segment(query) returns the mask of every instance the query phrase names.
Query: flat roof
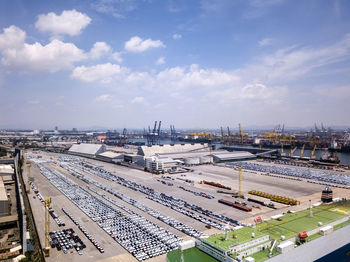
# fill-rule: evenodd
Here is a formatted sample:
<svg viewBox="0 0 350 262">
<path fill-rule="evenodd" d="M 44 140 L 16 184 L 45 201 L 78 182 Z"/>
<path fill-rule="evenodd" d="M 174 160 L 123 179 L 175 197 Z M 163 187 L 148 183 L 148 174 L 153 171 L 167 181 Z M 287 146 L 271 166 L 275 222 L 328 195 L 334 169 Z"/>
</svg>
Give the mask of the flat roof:
<svg viewBox="0 0 350 262">
<path fill-rule="evenodd" d="M 124 154 L 116 153 L 111 151 L 107 151 L 102 153 L 97 155 L 100 156 L 113 159 L 114 158 L 116 158 Z"/>
<path fill-rule="evenodd" d="M 239 229 L 231 231 L 228 232 L 228 240 L 225 240 L 225 233 L 212 236 L 208 238 L 202 240 L 225 251 L 229 251 L 230 247 L 244 243 L 264 236 L 268 235 L 267 233 L 263 233 L 250 227 L 244 227 Z M 252 236 L 253 231 L 255 233 L 255 237 L 253 239 Z M 233 237 L 235 234 L 236 238 Z"/>
<path fill-rule="evenodd" d="M 0 174 L 14 174 L 14 170 L 12 166 L 10 165 L 0 165 Z"/>
<path fill-rule="evenodd" d="M 257 157 L 253 154 L 249 152 L 243 151 L 235 151 L 231 152 L 215 152 L 213 153 L 213 157 L 215 157 L 219 159 L 220 160 L 230 160 L 251 158 L 255 158 Z"/>
<path fill-rule="evenodd" d="M 7 195 L 6 189 L 4 184 L 3 179 L 4 178 L 0 177 L 0 201 L 3 201 L 8 200 Z"/>
<path fill-rule="evenodd" d="M 209 152 L 209 148 L 207 143 L 203 143 L 205 144 L 174 144 L 160 145 L 144 146 L 140 146 L 138 149 L 138 154 L 141 155 L 148 157 L 148 156 L 152 156 L 156 154 L 166 154 L 183 153 L 198 152 L 202 151 Z"/>
<path fill-rule="evenodd" d="M 101 153 L 105 151 L 105 146 L 102 144 L 86 144 L 82 143 L 80 144 L 73 144 L 71 148 L 67 151 L 74 153 L 86 154 L 91 155 L 95 155 L 100 152 L 102 152 Z"/>
</svg>

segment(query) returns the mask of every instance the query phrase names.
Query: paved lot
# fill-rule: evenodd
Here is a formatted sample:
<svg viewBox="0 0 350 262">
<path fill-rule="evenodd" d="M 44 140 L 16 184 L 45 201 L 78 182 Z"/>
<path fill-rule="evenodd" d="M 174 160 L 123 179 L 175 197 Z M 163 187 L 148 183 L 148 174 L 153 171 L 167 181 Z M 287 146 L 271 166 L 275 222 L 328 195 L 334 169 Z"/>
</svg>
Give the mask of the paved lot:
<svg viewBox="0 0 350 262">
<path fill-rule="evenodd" d="M 179 174 L 171 175 L 175 180 L 167 180 L 175 185 L 171 186 L 165 185 L 157 181 L 160 177 L 146 172 L 89 159 L 87 161 L 101 166 L 108 171 L 124 178 L 152 188 L 157 191 L 176 197 L 210 210 L 247 223 L 252 221 L 257 215 L 262 215 L 266 218 L 274 214 L 283 212 L 292 208 L 281 204 L 275 204 L 280 210 L 273 210 L 267 207 L 255 208 L 249 213 L 220 204 L 216 201 L 221 198 L 233 201 L 237 200 L 229 195 L 217 193 L 218 188 L 197 183 L 202 180 L 214 181 L 232 187 L 234 191 L 238 189 L 238 171 L 226 167 L 205 165 L 193 167 L 194 172 L 188 172 L 185 178 Z M 133 257 L 96 224 L 89 219 L 85 214 L 63 195 L 41 175 L 37 166 L 33 163 L 31 172 L 35 184 L 44 198 L 52 197 L 52 206 L 66 224 L 66 228 L 73 228 L 87 246 L 83 251 L 83 255 L 79 256 L 75 251 L 71 254 L 65 254 L 60 250 L 58 260 L 56 249 L 47 261 L 137 261 Z M 301 205 L 292 209 L 295 210 L 308 207 L 309 198 L 316 202 L 320 200 L 320 195 L 324 186 L 298 181 L 254 174 L 244 170 L 242 187 L 245 194 L 253 189 L 295 198 L 301 201 Z M 84 172 L 85 175 L 134 199 L 165 215 L 169 216 L 178 220 L 189 226 L 206 233 L 217 232 L 216 230 L 206 231 L 205 225 L 200 222 L 146 198 L 143 193 L 132 190 L 89 173 Z M 44 207 L 38 199 L 34 199 L 31 192 L 30 200 L 42 244 L 44 243 Z M 186 235 L 131 205 L 126 203 L 110 194 L 97 189 L 105 194 L 151 221 L 179 236 L 188 239 Z M 68 211 L 82 224 L 104 249 L 105 253 L 101 254 L 61 210 L 62 206 Z M 87 188 L 87 184 L 71 175 L 63 169 L 54 164 L 48 164 L 49 168 L 56 169 L 84 188 Z M 203 192 L 213 195 L 215 199 L 207 199 L 182 190 L 177 186 L 182 186 L 194 191 Z M 51 158 L 56 161 L 60 155 L 52 153 L 40 153 L 45 158 Z M 165 255 L 150 259 L 150 261 L 165 261 Z M 60 229 L 52 219 L 51 224 L 51 231 Z M 194 184 L 187 183 L 176 178 L 183 178 L 193 180 Z M 270 202 L 269 200 L 254 196 L 254 198 Z M 94 195 L 101 199 L 100 197 L 90 191 Z M 252 204 L 246 201 L 250 206 Z"/>
<path fill-rule="evenodd" d="M 74 249 L 73 253 L 64 254 L 62 250 L 57 253 L 57 249 L 51 249 L 51 256 L 45 260 L 50 261 L 93 261 L 115 257 L 124 258 L 121 260 L 114 260 L 117 261 L 137 261 L 124 248 L 119 245 L 95 223 L 92 221 L 68 199 L 58 191 L 55 187 L 50 184 L 46 178 L 41 175 L 37 166 L 33 163 L 31 175 L 34 179 L 34 184 L 36 185 L 44 199 L 51 197 L 52 201 L 51 206 L 67 226 L 63 227 L 59 227 L 53 219 L 50 220 L 50 230 L 52 231 L 67 228 L 73 228 L 82 240 L 86 246 L 86 249 L 83 249 L 83 254 L 81 257 Z M 37 197 L 33 198 L 34 194 L 32 191 L 29 196 L 36 223 L 37 228 L 42 246 L 45 244 L 44 231 L 44 206 Z M 70 219 L 65 215 L 61 209 L 62 207 L 69 211 L 79 222 L 97 241 L 104 249 L 105 253 L 101 254 Z"/>
</svg>

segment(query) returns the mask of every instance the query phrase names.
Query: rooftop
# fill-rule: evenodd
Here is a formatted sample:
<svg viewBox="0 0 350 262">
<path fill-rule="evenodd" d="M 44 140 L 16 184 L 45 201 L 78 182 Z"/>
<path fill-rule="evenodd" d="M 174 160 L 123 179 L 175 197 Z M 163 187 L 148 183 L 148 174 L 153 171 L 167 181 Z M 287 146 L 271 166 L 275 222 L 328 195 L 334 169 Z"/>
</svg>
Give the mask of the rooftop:
<svg viewBox="0 0 350 262">
<path fill-rule="evenodd" d="M 0 174 L 14 174 L 14 170 L 12 166 L 10 165 L 0 165 Z"/>
<path fill-rule="evenodd" d="M 7 195 L 6 189 L 2 178 L 0 175 L 0 201 L 8 200 Z"/>
<path fill-rule="evenodd" d="M 228 232 L 228 240 L 225 241 L 225 233 L 212 236 L 206 239 L 203 239 L 204 241 L 225 251 L 228 251 L 232 246 L 240 244 L 251 241 L 252 240 L 267 235 L 267 233 L 264 233 L 254 229 L 250 227 L 244 227 L 242 228 Z M 252 233 L 255 232 L 255 236 L 256 237 L 252 238 Z"/>
<path fill-rule="evenodd" d="M 107 151 L 99 154 L 97 155 L 100 156 L 113 159 L 114 158 L 116 158 L 122 155 L 123 154 L 113 152 L 111 151 Z"/>
<path fill-rule="evenodd" d="M 209 148 L 207 143 L 203 143 L 205 144 L 178 144 L 162 145 L 144 146 L 140 146 L 138 149 L 138 154 L 141 155 L 148 157 L 157 154 L 161 154 L 159 155 L 165 154 L 184 153 L 197 152 L 206 151 L 204 152 L 209 152 Z"/>
<path fill-rule="evenodd" d="M 101 144 L 86 144 L 83 143 L 79 144 L 73 144 L 71 148 L 68 151 L 72 153 L 84 154 L 91 155 L 95 155 L 99 153 L 101 153 L 105 151 L 105 146 Z"/>
<path fill-rule="evenodd" d="M 213 153 L 213 157 L 218 159 L 222 161 L 241 159 L 253 158 L 257 158 L 256 157 L 255 155 L 245 151 L 234 151 L 232 152 L 223 151 L 219 152 L 215 152 Z"/>
</svg>

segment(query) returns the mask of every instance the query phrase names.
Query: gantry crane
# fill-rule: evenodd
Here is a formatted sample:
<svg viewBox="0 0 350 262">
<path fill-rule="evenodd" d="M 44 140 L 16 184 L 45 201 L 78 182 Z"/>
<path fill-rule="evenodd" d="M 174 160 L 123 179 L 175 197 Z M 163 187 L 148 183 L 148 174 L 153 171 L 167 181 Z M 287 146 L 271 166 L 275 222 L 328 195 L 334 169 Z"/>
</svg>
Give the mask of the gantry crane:
<svg viewBox="0 0 350 262">
<path fill-rule="evenodd" d="M 243 144 L 243 138 L 245 134 L 243 133 L 240 122 L 239 124 L 239 135 L 241 139 L 241 144 Z"/>
<path fill-rule="evenodd" d="M 27 175 L 27 184 L 26 189 L 27 193 L 30 193 L 30 171 L 31 165 L 29 162 L 27 165 L 27 172 L 28 170 Z"/>
<path fill-rule="evenodd" d="M 291 149 L 290 153 L 290 157 L 293 157 L 294 152 L 296 151 L 297 147 L 296 147 L 292 149 Z"/>
<path fill-rule="evenodd" d="M 242 190 L 242 167 L 239 166 L 238 168 L 239 174 L 238 178 L 239 182 L 238 180 L 239 183 L 238 194 L 239 197 L 243 197 Z"/>
<path fill-rule="evenodd" d="M 49 210 L 51 203 L 51 198 L 44 200 L 45 214 L 45 244 L 44 253 L 45 257 L 49 257 L 50 255 L 50 235 L 49 237 L 50 229 L 50 215 Z"/>
<path fill-rule="evenodd" d="M 314 157 L 315 152 L 317 147 L 315 143 L 313 150 L 311 152 L 311 157 L 309 158 L 313 159 Z"/>
<path fill-rule="evenodd" d="M 300 158 L 303 158 L 304 148 L 305 148 L 305 144 L 303 144 L 300 154 Z"/>
</svg>

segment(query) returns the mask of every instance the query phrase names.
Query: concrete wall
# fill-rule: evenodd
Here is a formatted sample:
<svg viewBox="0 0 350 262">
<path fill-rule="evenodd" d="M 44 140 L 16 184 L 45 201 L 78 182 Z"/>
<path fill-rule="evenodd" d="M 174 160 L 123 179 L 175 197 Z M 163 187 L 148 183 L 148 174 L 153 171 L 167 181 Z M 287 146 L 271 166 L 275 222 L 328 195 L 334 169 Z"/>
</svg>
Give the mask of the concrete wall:
<svg viewBox="0 0 350 262">
<path fill-rule="evenodd" d="M 245 257 L 258 252 L 262 250 L 264 248 L 268 248 L 266 247 L 271 246 L 271 241 L 264 243 L 260 245 L 254 247 L 247 250 L 242 251 L 237 257 L 240 258 Z"/>
<path fill-rule="evenodd" d="M 8 200 L 1 200 L 0 203 L 0 217 L 9 215 L 9 209 Z"/>
</svg>

